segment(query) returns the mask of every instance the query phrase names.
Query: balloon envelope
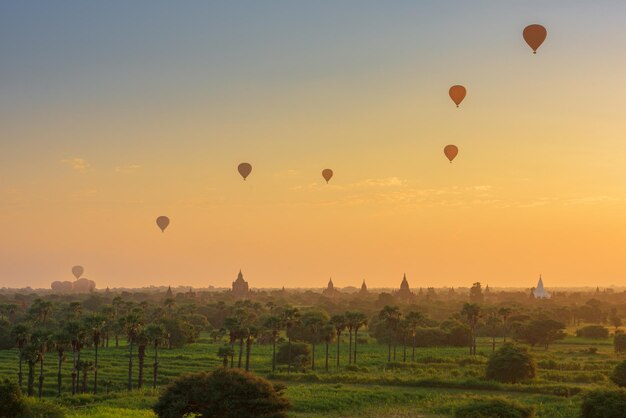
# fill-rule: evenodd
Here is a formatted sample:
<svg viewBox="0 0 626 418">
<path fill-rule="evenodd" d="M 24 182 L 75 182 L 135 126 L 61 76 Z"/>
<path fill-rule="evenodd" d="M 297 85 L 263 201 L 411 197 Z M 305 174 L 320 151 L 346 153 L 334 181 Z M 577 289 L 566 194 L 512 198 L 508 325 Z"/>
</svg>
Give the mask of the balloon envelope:
<svg viewBox="0 0 626 418">
<path fill-rule="evenodd" d="M 163 233 L 168 226 L 169 226 L 170 220 L 167 216 L 159 216 L 156 221 L 157 225 L 161 230 Z"/>
<path fill-rule="evenodd" d="M 447 145 L 444 149 L 444 153 L 447 158 L 448 158 L 451 163 L 457 155 L 458 154 L 458 150 L 457 146 L 453 145 Z"/>
<path fill-rule="evenodd" d="M 450 97 L 456 105 L 458 107 L 465 97 L 467 92 L 465 87 L 461 85 L 454 85 L 449 89 L 449 93 Z"/>
<path fill-rule="evenodd" d="M 247 163 L 240 163 L 238 167 L 238 171 L 245 181 L 246 179 L 250 174 L 252 170 L 252 168 L 251 164 Z"/>
<path fill-rule="evenodd" d="M 537 24 L 533 24 L 526 27 L 523 31 L 523 37 L 527 44 L 533 49 L 533 53 L 536 53 L 536 51 L 541 45 L 547 37 L 547 32 L 546 28 L 541 25 Z"/>
<path fill-rule="evenodd" d="M 323 177 L 326 181 L 328 184 L 329 180 L 333 177 L 333 170 L 329 169 L 325 169 L 322 171 L 322 175 Z"/>
<path fill-rule="evenodd" d="M 79 279 L 82 275 L 84 272 L 84 268 L 81 266 L 77 265 L 72 268 L 72 274 L 76 277 L 74 278 Z"/>
</svg>

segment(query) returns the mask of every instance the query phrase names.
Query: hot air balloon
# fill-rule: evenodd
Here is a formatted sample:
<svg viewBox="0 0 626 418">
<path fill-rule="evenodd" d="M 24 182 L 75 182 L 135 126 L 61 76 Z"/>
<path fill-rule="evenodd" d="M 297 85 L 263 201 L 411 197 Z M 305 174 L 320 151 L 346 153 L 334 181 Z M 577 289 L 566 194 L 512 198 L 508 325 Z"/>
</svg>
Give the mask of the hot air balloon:
<svg viewBox="0 0 626 418">
<path fill-rule="evenodd" d="M 465 97 L 467 92 L 465 87 L 461 85 L 454 85 L 449 89 L 449 93 L 450 97 L 456 105 L 458 107 Z"/>
<path fill-rule="evenodd" d="M 82 275 L 84 272 L 84 268 L 81 266 L 77 265 L 77 266 L 72 267 L 72 274 L 76 277 L 74 278 L 79 279 Z"/>
<path fill-rule="evenodd" d="M 527 44 L 533 49 L 533 53 L 536 54 L 536 50 L 540 47 L 546 38 L 547 34 L 546 28 L 541 25 L 537 24 L 533 24 L 524 28 L 523 33 L 523 37 Z"/>
<path fill-rule="evenodd" d="M 329 180 L 333 177 L 333 170 L 329 169 L 325 169 L 322 171 L 322 175 L 323 177 L 326 181 L 328 184 Z"/>
<path fill-rule="evenodd" d="M 449 159 L 450 163 L 454 160 L 458 153 L 458 149 L 457 146 L 453 145 L 449 145 L 445 146 L 444 151 L 445 156 Z"/>
<path fill-rule="evenodd" d="M 167 216 L 159 216 L 156 221 L 157 226 L 160 228 L 163 233 L 168 226 L 169 226 L 170 220 Z"/>
<path fill-rule="evenodd" d="M 250 174 L 252 170 L 252 168 L 251 164 L 247 163 L 240 163 L 238 167 L 238 171 L 245 181 L 246 179 Z"/>
</svg>

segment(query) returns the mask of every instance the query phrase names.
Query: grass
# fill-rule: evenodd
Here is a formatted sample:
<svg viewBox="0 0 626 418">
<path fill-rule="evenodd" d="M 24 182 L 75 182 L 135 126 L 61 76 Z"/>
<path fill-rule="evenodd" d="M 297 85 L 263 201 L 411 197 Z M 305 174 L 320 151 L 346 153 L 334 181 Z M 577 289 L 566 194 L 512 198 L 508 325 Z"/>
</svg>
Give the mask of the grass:
<svg viewBox="0 0 626 418">
<path fill-rule="evenodd" d="M 508 385 L 483 380 L 485 364 L 491 351 L 489 340 L 479 340 L 478 356 L 469 357 L 465 348 L 417 348 L 415 362 L 410 362 L 411 350 L 407 349 L 407 363 L 403 362 L 404 354 L 401 346 L 396 348 L 396 362 L 387 363 L 387 347 L 368 339 L 368 343 L 359 345 L 359 368 L 347 367 L 348 351 L 347 338 L 342 345 L 341 369 L 336 371 L 336 344 L 330 347 L 330 371 L 324 371 L 324 346 L 317 347 L 316 372 L 287 374 L 283 367 L 275 373 L 271 374 L 271 346 L 254 345 L 251 359 L 252 371 L 285 384 L 287 396 L 293 403 L 292 417 L 348 416 L 437 417 L 450 416 L 456 406 L 475 399 L 493 396 L 505 396 L 536 407 L 539 417 L 577 417 L 580 400 L 577 394 L 591 388 L 612 386 L 607 377 L 621 359 L 614 355 L 611 340 L 591 340 L 569 337 L 553 345 L 547 352 L 543 348 L 531 350 L 538 363 L 538 376 L 532 384 Z M 64 406 L 70 417 L 154 417 L 150 409 L 157 399 L 158 391 L 152 391 L 152 351 L 148 350 L 144 374 L 144 390 L 126 393 L 128 358 L 128 349 L 121 340 L 120 347 L 100 350 L 99 367 L 99 395 L 70 396 L 71 352 L 67 356 L 63 369 L 63 396 L 56 397 L 57 354 L 49 352 L 45 359 L 44 396 Z M 159 387 L 163 386 L 181 373 L 214 369 L 222 364 L 215 354 L 222 343 L 214 343 L 203 334 L 198 341 L 181 349 L 160 350 Z M 17 350 L 1 350 L 0 355 L 0 376 L 16 379 L 17 365 Z M 85 349 L 80 358 L 93 361 L 93 350 Z M 133 386 L 137 384 L 137 359 L 134 352 Z M 88 388 L 92 389 L 93 377 L 91 373 Z M 597 347 L 595 354 L 589 352 L 589 347 Z M 24 368 L 24 380 L 28 371 Z"/>
</svg>

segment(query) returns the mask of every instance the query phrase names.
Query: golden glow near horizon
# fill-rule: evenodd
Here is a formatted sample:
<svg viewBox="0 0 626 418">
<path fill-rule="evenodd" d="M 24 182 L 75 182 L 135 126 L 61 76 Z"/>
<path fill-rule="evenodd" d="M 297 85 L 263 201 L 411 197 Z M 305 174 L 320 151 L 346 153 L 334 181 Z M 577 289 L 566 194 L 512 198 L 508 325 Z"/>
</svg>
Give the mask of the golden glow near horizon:
<svg viewBox="0 0 626 418">
<path fill-rule="evenodd" d="M 384 22 L 380 38 L 372 37 L 374 29 L 354 23 L 356 34 L 339 36 L 333 45 L 312 47 L 317 32 L 298 32 L 293 24 L 259 30 L 275 52 L 248 58 L 259 65 L 249 70 L 243 66 L 252 41 L 234 39 L 227 49 L 217 48 L 219 60 L 197 62 L 205 52 L 185 43 L 190 65 L 183 65 L 174 34 L 165 41 L 161 55 L 146 48 L 145 62 L 126 54 L 116 62 L 77 66 L 73 55 L 56 64 L 68 73 L 18 73 L 19 59 L 3 81 L 8 91 L 0 108 L 0 231 L 0 287 L 48 287 L 53 280 L 71 280 L 71 267 L 79 263 L 100 287 L 161 285 L 230 286 L 240 268 L 252 287 L 324 287 L 331 276 L 337 287 L 359 286 L 364 278 L 370 287 L 397 287 L 405 271 L 412 287 L 468 286 L 476 280 L 492 286 L 532 286 L 542 272 L 547 286 L 626 285 L 626 120 L 623 116 L 626 58 L 619 53 L 626 30 L 610 18 L 615 12 L 605 5 L 584 35 L 578 26 L 586 10 L 580 5 L 563 15 L 556 6 L 534 15 L 509 13 L 500 5 L 501 20 L 477 32 L 467 24 L 456 27 L 433 11 L 449 34 L 427 38 L 398 12 L 393 29 Z M 522 28 L 538 20 L 548 28 L 548 37 L 535 56 L 521 38 Z M 466 85 L 467 96 L 458 110 L 447 95 L 450 85 Z M 446 144 L 458 145 L 459 154 L 451 165 L 442 152 Z M 236 170 L 240 162 L 251 162 L 253 171 L 244 183 Z M 154 222 L 162 214 L 172 219 L 164 234 Z M 328 185 L 320 173 L 330 167 L 335 174 Z M 284 41 L 287 31 L 297 32 L 296 40 Z M 234 74 L 212 73 L 232 65 Z M 133 54 L 142 55 L 140 36 Z M 31 81 L 28 95 L 18 89 Z"/>
</svg>

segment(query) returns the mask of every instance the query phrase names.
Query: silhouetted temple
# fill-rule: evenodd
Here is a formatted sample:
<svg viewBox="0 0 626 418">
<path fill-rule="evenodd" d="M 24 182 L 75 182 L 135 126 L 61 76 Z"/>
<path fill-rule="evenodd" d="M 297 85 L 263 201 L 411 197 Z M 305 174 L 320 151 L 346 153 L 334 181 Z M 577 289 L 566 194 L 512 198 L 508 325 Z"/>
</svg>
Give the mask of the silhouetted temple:
<svg viewBox="0 0 626 418">
<path fill-rule="evenodd" d="M 550 293 L 545 290 L 544 287 L 541 275 L 540 276 L 537 286 L 533 291 L 533 296 L 537 299 L 548 299 L 551 297 Z"/>
<path fill-rule="evenodd" d="M 396 293 L 396 296 L 400 298 L 408 298 L 412 296 L 413 295 L 410 289 L 406 276 L 406 274 L 404 274 L 403 279 L 400 286 L 400 290 Z"/>
<path fill-rule="evenodd" d="M 247 297 L 249 293 L 249 288 L 248 284 L 244 279 L 241 270 L 240 271 L 236 279 L 232 284 L 232 293 L 237 297 Z"/>
<path fill-rule="evenodd" d="M 322 294 L 325 296 L 330 297 L 336 296 L 339 292 L 336 288 L 335 290 L 332 280 L 332 278 L 331 277 L 328 283 L 327 288 L 323 290 Z"/>
<path fill-rule="evenodd" d="M 362 294 L 367 294 L 368 292 L 368 290 L 366 284 L 364 279 L 359 293 Z"/>
</svg>

